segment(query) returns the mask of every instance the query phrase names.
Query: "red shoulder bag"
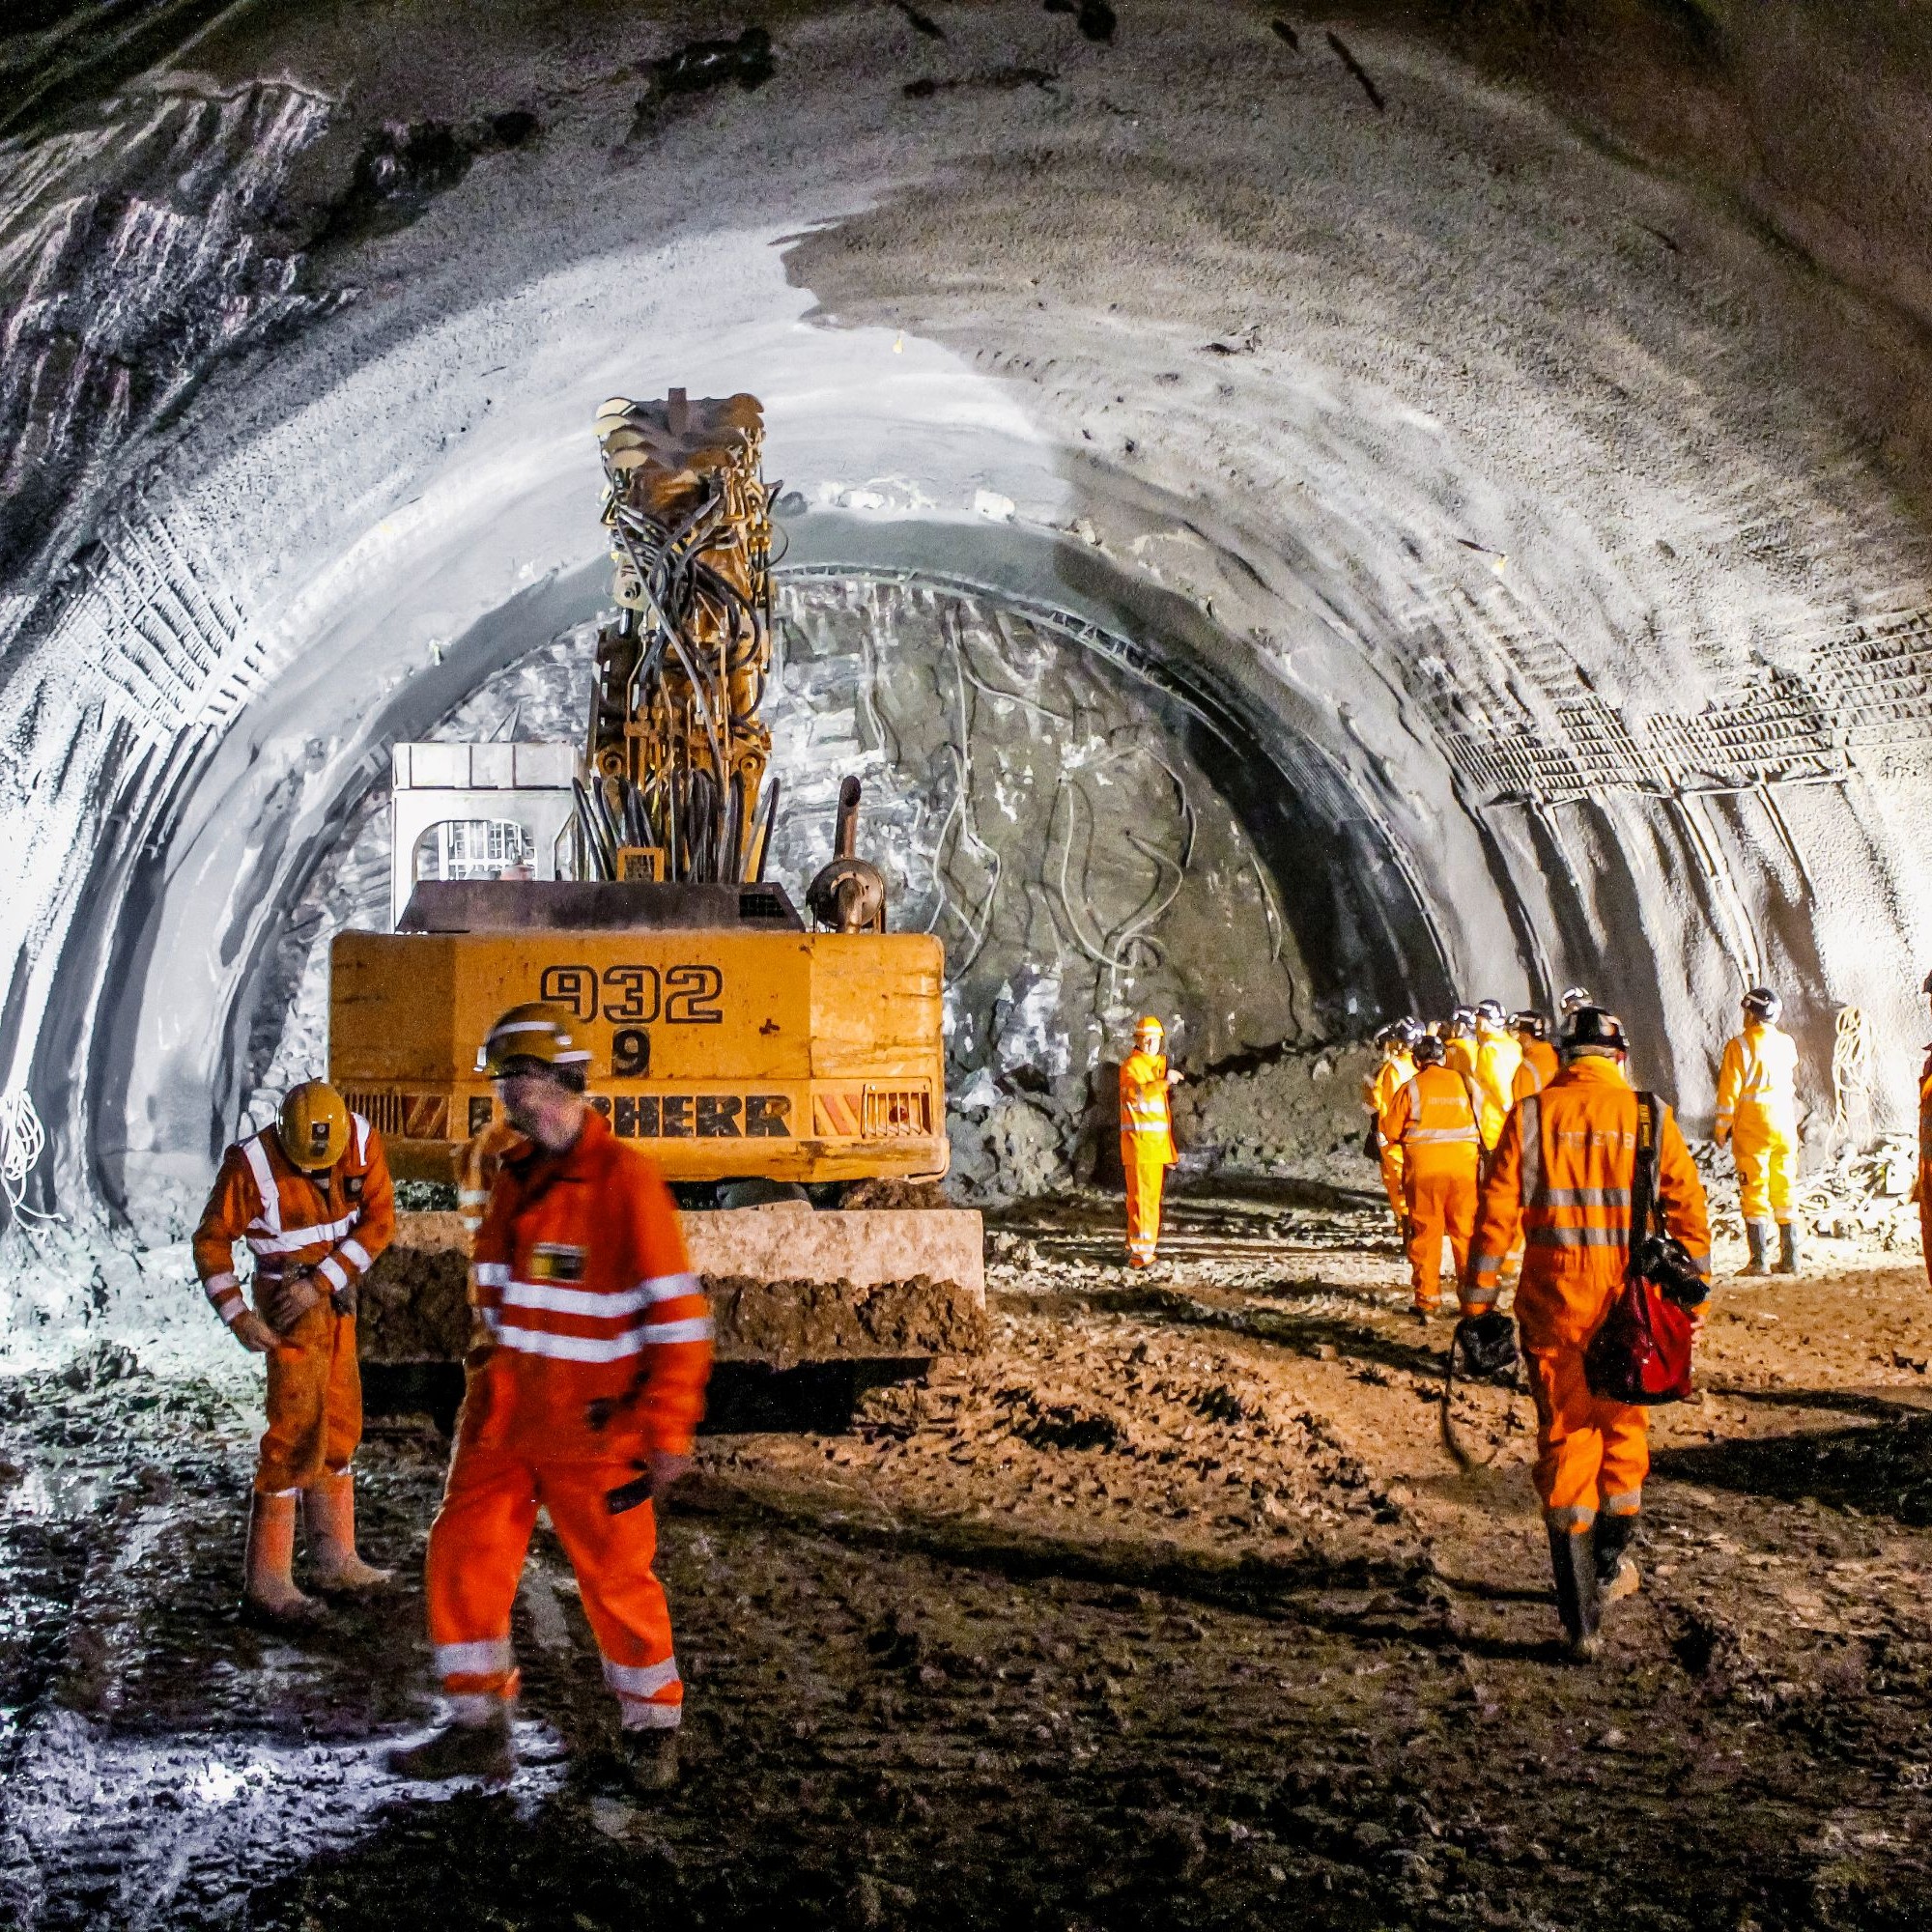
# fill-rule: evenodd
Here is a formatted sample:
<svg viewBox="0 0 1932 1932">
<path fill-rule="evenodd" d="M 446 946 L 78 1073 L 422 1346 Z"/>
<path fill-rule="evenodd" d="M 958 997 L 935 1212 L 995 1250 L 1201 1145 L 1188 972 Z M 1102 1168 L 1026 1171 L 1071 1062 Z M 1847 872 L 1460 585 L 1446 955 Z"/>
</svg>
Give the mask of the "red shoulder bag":
<svg viewBox="0 0 1932 1932">
<path fill-rule="evenodd" d="M 1652 1249 L 1676 1245 L 1649 1239 L 1656 1210 L 1656 1099 L 1651 1094 L 1638 1093 L 1638 1150 L 1633 1179 L 1632 1217 L 1626 1276 L 1618 1296 L 1585 1350 L 1585 1378 L 1593 1396 L 1627 1405 L 1654 1406 L 1684 1400 L 1690 1395 L 1694 1329 L 1688 1310 L 1662 1293 L 1644 1270 Z"/>
</svg>

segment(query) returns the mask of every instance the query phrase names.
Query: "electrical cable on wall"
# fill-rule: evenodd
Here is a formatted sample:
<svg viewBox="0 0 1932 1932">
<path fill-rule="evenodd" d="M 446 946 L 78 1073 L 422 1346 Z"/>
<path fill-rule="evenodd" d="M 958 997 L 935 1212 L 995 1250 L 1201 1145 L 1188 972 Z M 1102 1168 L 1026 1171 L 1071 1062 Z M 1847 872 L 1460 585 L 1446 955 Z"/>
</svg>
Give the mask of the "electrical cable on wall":
<svg viewBox="0 0 1932 1932">
<path fill-rule="evenodd" d="M 4 1195 L 11 1218 L 17 1224 L 32 1222 L 54 1223 L 63 1219 L 58 1213 L 34 1209 L 25 1203 L 28 1181 L 46 1146 L 46 1135 L 29 1093 L 22 1087 L 0 1096 L 0 1195 Z"/>
</svg>

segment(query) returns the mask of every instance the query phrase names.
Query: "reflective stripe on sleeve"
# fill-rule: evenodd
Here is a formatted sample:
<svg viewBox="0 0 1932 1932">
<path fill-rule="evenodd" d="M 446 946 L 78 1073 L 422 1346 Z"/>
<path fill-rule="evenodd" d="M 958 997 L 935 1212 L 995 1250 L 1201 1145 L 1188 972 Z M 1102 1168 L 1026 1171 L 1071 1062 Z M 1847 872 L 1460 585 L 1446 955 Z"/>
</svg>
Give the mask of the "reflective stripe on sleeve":
<svg viewBox="0 0 1932 1932">
<path fill-rule="evenodd" d="M 1540 1132 L 1540 1094 L 1525 1096 L 1516 1107 L 1519 1128 L 1520 1153 L 1519 1200 L 1525 1206 L 1540 1202 L 1542 1179 Z"/>
<path fill-rule="evenodd" d="M 261 1135 L 257 1134 L 242 1144 L 242 1151 L 257 1186 L 262 1208 L 259 1218 L 270 1235 L 277 1234 L 281 1231 L 281 1207 L 278 1188 Z"/>
<path fill-rule="evenodd" d="M 360 1164 L 366 1164 L 371 1124 L 366 1117 L 352 1111 L 350 1117 L 355 1136 L 356 1160 Z"/>
<path fill-rule="evenodd" d="M 507 1264 L 490 1263 L 477 1263 L 472 1265 L 472 1275 L 480 1286 L 500 1288 L 508 1286 L 511 1279 L 511 1268 Z"/>
<path fill-rule="evenodd" d="M 352 1236 L 342 1242 L 339 1251 L 340 1257 L 360 1273 L 367 1273 L 373 1265 L 372 1260 L 364 1247 Z"/>
<path fill-rule="evenodd" d="M 348 1273 L 332 1254 L 325 1258 L 317 1266 L 316 1273 L 328 1280 L 337 1291 L 345 1291 L 349 1285 Z"/>
<path fill-rule="evenodd" d="M 433 1649 L 435 1669 L 440 1677 L 495 1675 L 508 1670 L 512 1663 L 512 1649 L 508 1637 L 437 1646 Z"/>
<path fill-rule="evenodd" d="M 628 1696 L 649 1697 L 682 1681 L 673 1656 L 657 1664 L 645 1666 L 628 1666 L 615 1663 L 607 1658 L 603 1662 L 604 1678 L 611 1689 Z"/>
<path fill-rule="evenodd" d="M 651 1346 L 711 1339 L 713 1332 L 713 1323 L 708 1316 L 649 1324 L 640 1332 L 642 1341 Z"/>
<path fill-rule="evenodd" d="M 701 1294 L 702 1289 L 701 1280 L 695 1274 L 687 1272 L 660 1277 L 647 1278 L 639 1284 L 639 1292 L 646 1294 L 648 1303 L 653 1304 L 689 1295 Z"/>
<path fill-rule="evenodd" d="M 458 1196 L 459 1205 L 463 1207 L 480 1207 L 488 1203 L 488 1190 L 480 1188 L 459 1189 Z"/>
</svg>

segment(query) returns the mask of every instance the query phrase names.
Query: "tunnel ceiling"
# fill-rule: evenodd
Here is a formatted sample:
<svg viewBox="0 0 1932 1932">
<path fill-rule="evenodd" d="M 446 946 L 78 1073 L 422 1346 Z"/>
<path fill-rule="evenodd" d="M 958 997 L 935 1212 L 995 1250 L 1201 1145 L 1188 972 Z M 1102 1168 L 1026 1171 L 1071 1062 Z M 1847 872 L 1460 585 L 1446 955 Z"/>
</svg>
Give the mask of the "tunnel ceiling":
<svg viewBox="0 0 1932 1932">
<path fill-rule="evenodd" d="M 1923 518 L 1932 429 L 1924 10 L 1815 5 L 1557 7 L 1289 9 L 1120 2 L 1113 26 L 1027 4 L 694 9 L 424 5 L 117 9 L 118 53 L 47 4 L 4 44 L 16 106 L 0 153 L 0 409 L 8 453 L 0 518 L 0 802 L 16 866 L 4 921 L 6 1087 L 27 1085 L 55 1133 L 62 1189 L 185 1186 L 249 1091 L 255 1006 L 293 910 L 353 843 L 393 739 L 430 728 L 582 612 L 599 552 L 592 410 L 609 393 L 754 391 L 767 405 L 769 474 L 784 481 L 794 563 L 974 587 L 1133 653 L 1246 748 L 1220 779 L 1238 814 L 1289 800 L 1303 832 L 1269 867 L 1303 950 L 1349 919 L 1368 1013 L 1449 989 L 1524 999 L 1580 978 L 1629 1009 L 1653 1074 L 1695 1115 L 1741 980 L 1781 982 L 1821 1069 L 1836 1006 L 1859 1005 L 1894 1059 L 1910 1038 L 1932 917 L 1922 837 L 1932 758 L 1932 648 Z"/>
</svg>

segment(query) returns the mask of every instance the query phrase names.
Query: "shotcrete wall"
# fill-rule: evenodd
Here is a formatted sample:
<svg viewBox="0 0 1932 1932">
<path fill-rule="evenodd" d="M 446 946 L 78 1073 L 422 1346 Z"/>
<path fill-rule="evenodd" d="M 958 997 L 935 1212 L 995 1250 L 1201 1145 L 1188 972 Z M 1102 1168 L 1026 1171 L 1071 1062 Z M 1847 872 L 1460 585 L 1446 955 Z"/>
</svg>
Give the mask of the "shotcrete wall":
<svg viewBox="0 0 1932 1932">
<path fill-rule="evenodd" d="M 434 729 L 498 674 L 596 608 L 595 404 L 612 391 L 757 392 L 801 565 L 977 596 L 1145 684 L 1149 811 L 1196 765 L 1274 893 L 1293 967 L 1278 1002 L 1235 947 L 1220 1000 L 1201 994 L 1203 1058 L 1277 1013 L 1283 1037 L 1343 1034 L 1452 990 L 1526 1000 L 1581 979 L 1627 1009 L 1652 1076 L 1699 1116 L 1738 986 L 1764 976 L 1788 991 L 1819 1099 L 1836 1008 L 1859 1006 L 1879 1054 L 1881 1121 L 1905 1106 L 1932 906 L 1922 837 L 1932 761 L 1932 622 L 1926 617 L 1924 242 L 1898 224 L 1927 148 L 1887 138 L 1808 201 L 1721 135 L 1779 114 L 1783 155 L 1852 156 L 1838 9 L 1600 10 L 1573 35 L 1535 27 L 1536 9 L 1461 9 L 1462 26 L 1369 7 L 1281 34 L 1266 8 L 1123 7 L 1111 43 L 1018 1 L 949 8 L 804 7 L 774 20 L 770 62 L 721 58 L 715 87 L 681 90 L 690 9 L 481 10 L 459 37 L 430 6 L 233 17 L 145 71 L 65 71 L 58 36 L 8 49 L 44 78 L 0 147 L 0 405 L 9 432 L 0 663 L 9 890 L 0 902 L 6 1091 L 27 1090 L 54 1134 L 39 1198 L 128 1208 L 190 1187 L 274 1065 L 294 909 L 335 889 L 394 739 Z M 1861 31 L 1897 114 L 1924 39 L 1910 9 Z M 928 760 L 965 752 L 937 694 L 906 715 Z M 1098 1040 L 1062 1013 L 1052 1052 L 1074 1070 Z M 1042 951 L 1031 896 L 1013 894 L 1011 949 Z M 1791 104 L 1810 46 L 1824 98 Z M 1204 902 L 1190 937 L 1205 946 L 1228 912 Z"/>
</svg>

